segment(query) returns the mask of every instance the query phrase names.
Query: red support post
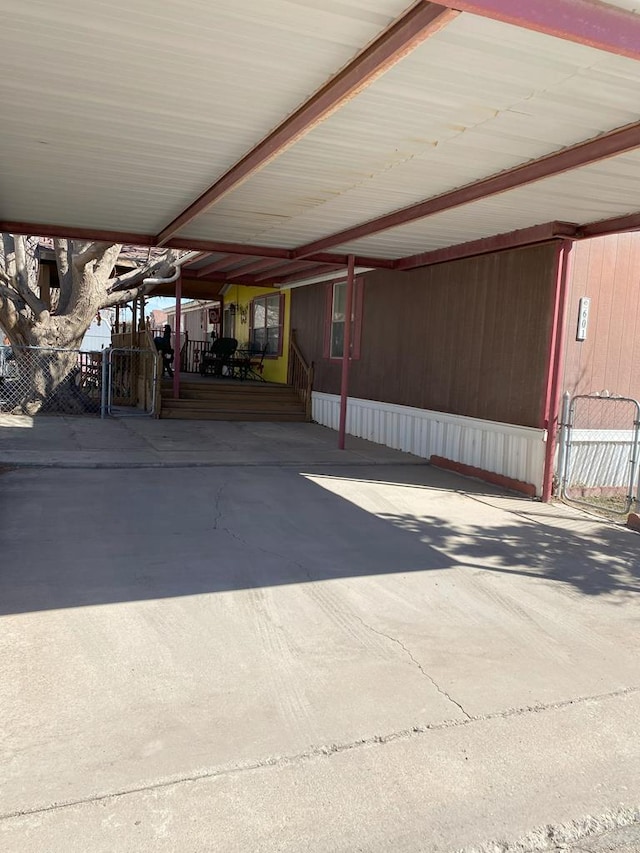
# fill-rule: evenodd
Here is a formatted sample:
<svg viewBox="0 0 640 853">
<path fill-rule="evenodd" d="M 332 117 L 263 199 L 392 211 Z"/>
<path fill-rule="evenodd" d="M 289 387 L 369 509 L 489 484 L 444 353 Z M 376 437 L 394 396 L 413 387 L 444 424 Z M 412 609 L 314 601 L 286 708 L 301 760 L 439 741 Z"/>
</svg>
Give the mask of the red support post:
<svg viewBox="0 0 640 853">
<path fill-rule="evenodd" d="M 179 276 L 176 282 L 175 291 L 175 324 L 174 335 L 173 394 L 174 399 L 179 399 L 180 393 L 181 341 L 181 308 L 182 286 L 182 276 Z"/>
<path fill-rule="evenodd" d="M 556 283 L 554 298 L 554 309 L 550 345 L 549 361 L 544 404 L 544 425 L 547 431 L 542 496 L 543 503 L 551 500 L 553 490 L 554 465 L 558 430 L 559 410 L 564 362 L 564 352 L 566 337 L 566 312 L 570 280 L 570 259 L 573 244 L 571 240 L 565 240 L 558 253 Z"/>
<path fill-rule="evenodd" d="M 346 418 L 347 412 L 348 390 L 348 379 L 351 354 L 351 340 L 353 304 L 355 257 L 351 254 L 348 258 L 345 315 L 345 322 L 343 346 L 340 407 L 339 430 L 339 439 L 338 446 L 341 451 L 345 449 Z"/>
</svg>

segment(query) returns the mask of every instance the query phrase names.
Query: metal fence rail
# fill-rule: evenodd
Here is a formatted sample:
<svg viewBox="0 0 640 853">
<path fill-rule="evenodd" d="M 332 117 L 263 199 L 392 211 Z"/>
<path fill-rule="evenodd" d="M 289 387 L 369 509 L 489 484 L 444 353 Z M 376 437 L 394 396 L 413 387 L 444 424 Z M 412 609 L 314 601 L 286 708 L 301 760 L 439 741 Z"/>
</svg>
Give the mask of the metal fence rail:
<svg viewBox="0 0 640 853">
<path fill-rule="evenodd" d="M 640 404 L 634 399 L 612 395 L 592 394 L 565 398 L 559 468 L 562 482 L 561 493 L 566 500 L 600 511 L 622 515 L 629 511 L 637 495 L 639 447 L 640 441 Z"/>
<path fill-rule="evenodd" d="M 1 346 L 0 351 L 0 411 L 27 414 L 52 414 L 95 415 L 100 412 L 102 383 L 101 372 L 103 353 L 54 348 Z"/>
<path fill-rule="evenodd" d="M 107 379 L 106 410 L 109 415 L 153 415 L 156 410 L 158 360 L 156 350 L 146 349 L 113 348 L 107 351 Z"/>
</svg>

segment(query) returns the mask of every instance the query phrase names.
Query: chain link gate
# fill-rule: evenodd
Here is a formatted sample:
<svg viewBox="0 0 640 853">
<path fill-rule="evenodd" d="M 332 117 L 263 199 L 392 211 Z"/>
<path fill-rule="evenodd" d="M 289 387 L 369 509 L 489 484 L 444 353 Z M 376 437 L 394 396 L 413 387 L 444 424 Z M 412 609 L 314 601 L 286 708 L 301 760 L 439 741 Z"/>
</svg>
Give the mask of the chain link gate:
<svg viewBox="0 0 640 853">
<path fill-rule="evenodd" d="M 112 348 L 107 351 L 106 390 L 105 410 L 107 414 L 121 416 L 150 416 L 155 413 L 156 407 L 158 368 L 158 360 L 156 352 L 148 349 L 136 349 Z"/>
<path fill-rule="evenodd" d="M 561 494 L 568 501 L 586 506 L 601 512 L 623 515 L 629 512 L 637 495 L 640 434 L 640 404 L 633 398 L 592 394 L 575 396 L 571 399 L 566 395 L 562 418 L 563 424 L 559 468 L 562 481 Z"/>
<path fill-rule="evenodd" d="M 86 352 L 79 350 L 37 347 L 0 346 L 0 412 L 31 415 L 38 414 L 98 415 L 101 405 L 103 352 Z"/>
</svg>

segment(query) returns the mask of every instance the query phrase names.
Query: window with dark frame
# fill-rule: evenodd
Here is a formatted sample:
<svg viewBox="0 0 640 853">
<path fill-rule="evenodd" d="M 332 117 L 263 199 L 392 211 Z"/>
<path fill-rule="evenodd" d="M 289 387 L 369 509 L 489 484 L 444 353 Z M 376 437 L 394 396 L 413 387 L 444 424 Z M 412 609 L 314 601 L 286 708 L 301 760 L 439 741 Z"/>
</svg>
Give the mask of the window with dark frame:
<svg viewBox="0 0 640 853">
<path fill-rule="evenodd" d="M 282 354 L 283 299 L 282 294 L 278 294 L 256 297 L 252 302 L 251 309 L 251 344 L 257 351 L 266 348 L 266 356 L 276 357 Z"/>
<path fill-rule="evenodd" d="M 331 359 L 342 359 L 344 351 L 344 339 L 346 315 L 346 290 L 347 286 L 345 280 L 328 284 L 327 298 L 327 315 L 325 321 L 325 338 L 324 357 Z M 357 360 L 360 356 L 360 345 L 363 295 L 363 279 L 356 279 L 354 286 L 354 295 L 352 309 L 351 358 Z"/>
<path fill-rule="evenodd" d="M 338 282 L 333 285 L 331 316 L 330 351 L 330 358 L 342 358 L 344 353 L 344 341 L 346 310 L 346 282 Z"/>
</svg>

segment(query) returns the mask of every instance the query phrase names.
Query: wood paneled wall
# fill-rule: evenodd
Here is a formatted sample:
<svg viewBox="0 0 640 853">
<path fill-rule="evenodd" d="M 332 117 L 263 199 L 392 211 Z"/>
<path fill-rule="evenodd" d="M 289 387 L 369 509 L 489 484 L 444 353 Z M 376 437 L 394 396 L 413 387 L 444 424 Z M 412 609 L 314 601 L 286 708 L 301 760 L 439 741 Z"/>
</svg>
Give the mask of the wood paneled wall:
<svg viewBox="0 0 640 853">
<path fill-rule="evenodd" d="M 377 271 L 366 276 L 364 288 L 361 358 L 351 362 L 350 396 L 535 427 L 540 427 L 551 324 L 552 298 L 555 274 L 555 247 L 547 244 L 443 264 L 409 272 Z M 315 362 L 315 390 L 339 394 L 341 364 L 322 358 L 327 285 L 319 284 L 292 290 L 292 324 L 305 357 Z"/>
<path fill-rule="evenodd" d="M 572 253 L 572 271 L 567 312 L 567 328 L 563 390 L 574 393 L 588 393 L 606 390 L 620 395 L 640 398 L 640 233 L 630 233 L 609 236 L 575 243 Z M 586 341 L 576 341 L 579 301 L 582 296 L 590 297 L 591 301 Z"/>
</svg>

